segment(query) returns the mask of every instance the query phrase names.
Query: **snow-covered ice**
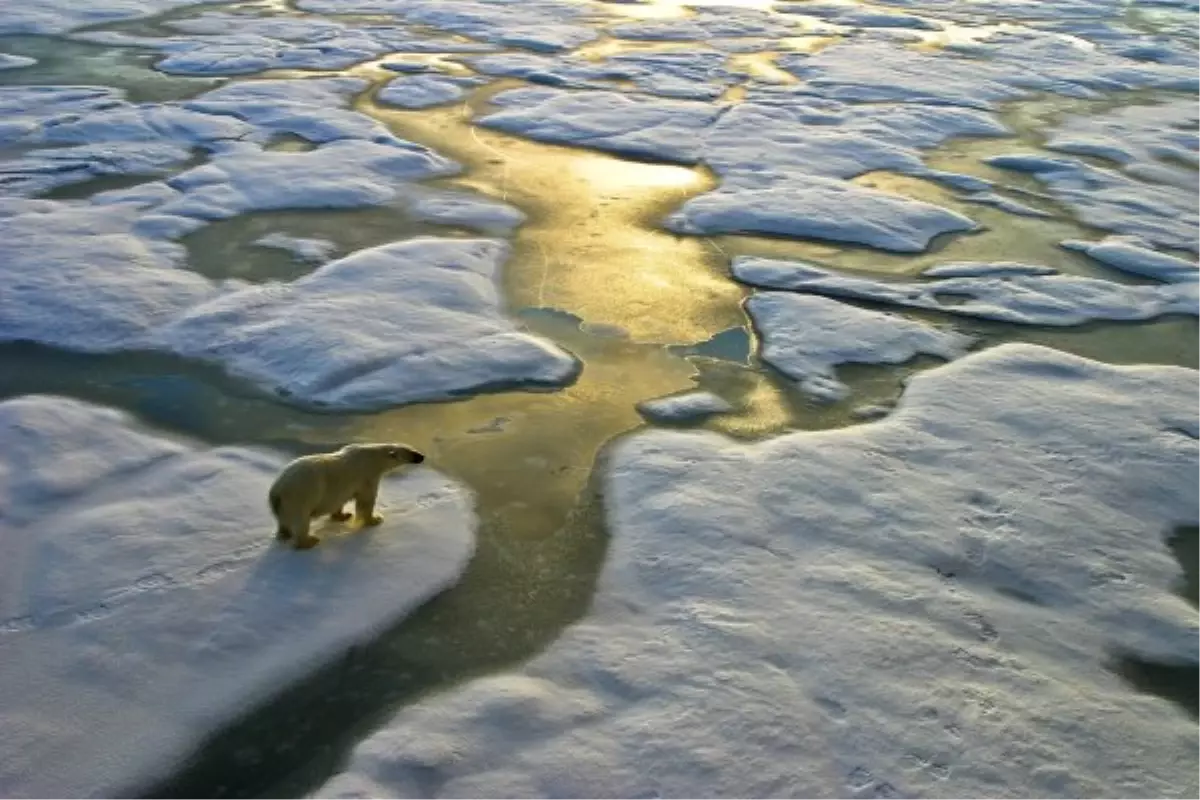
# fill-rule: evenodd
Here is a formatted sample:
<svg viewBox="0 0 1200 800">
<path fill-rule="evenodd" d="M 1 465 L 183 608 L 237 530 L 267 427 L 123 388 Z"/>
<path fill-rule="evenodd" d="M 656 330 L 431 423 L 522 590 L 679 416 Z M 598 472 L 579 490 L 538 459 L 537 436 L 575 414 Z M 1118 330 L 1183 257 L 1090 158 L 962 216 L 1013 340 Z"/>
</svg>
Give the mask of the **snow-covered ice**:
<svg viewBox="0 0 1200 800">
<path fill-rule="evenodd" d="M 576 93 L 551 89 L 532 88 L 510 90 L 491 98 L 500 109 L 475 120 L 481 125 L 541 141 L 596 148 L 618 153 L 662 159 L 682 163 L 694 163 L 700 159 L 703 130 L 718 117 L 721 110 L 707 103 L 639 98 L 616 92 L 599 91 Z"/>
<path fill-rule="evenodd" d="M 948 51 L 928 52 L 898 46 L 888 41 L 852 40 L 837 43 L 813 55 L 786 52 L 777 59 L 778 65 L 805 81 L 808 92 L 843 101 L 931 103 L 993 109 L 997 103 L 1029 96 L 1036 92 L 1051 92 L 1071 97 L 1100 98 L 1104 93 L 1143 88 L 1195 91 L 1199 81 L 1189 66 L 1143 63 L 1084 46 L 1058 35 L 1026 30 L 993 35 L 961 52 Z"/>
<path fill-rule="evenodd" d="M 846 275 L 807 263 L 754 257 L 736 257 L 731 270 L 736 278 L 757 287 L 860 300 L 1019 324 L 1055 326 L 1071 326 L 1099 320 L 1122 321 L 1148 320 L 1167 314 L 1198 315 L 1198 294 L 1196 281 L 1183 281 L 1158 285 L 1132 285 L 1085 277 L 1047 273 L 1043 267 L 1005 264 L 991 265 L 954 265 L 952 276 L 917 282 L 884 280 Z"/>
<path fill-rule="evenodd" d="M 38 63 L 35 58 L 19 55 L 4 53 L 0 53 L 0 70 L 18 69 Z"/>
<path fill-rule="evenodd" d="M 866 245 L 901 252 L 921 252 L 937 235 L 973 230 L 976 224 L 962 214 L 911 198 L 881 192 L 839 180 L 882 169 L 925 174 L 919 150 L 934 147 L 955 136 L 999 136 L 1008 132 L 1000 123 L 972 109 L 899 106 L 883 110 L 862 108 L 781 91 L 764 91 L 760 99 L 725 109 L 710 103 L 636 97 L 613 91 L 572 92 L 559 89 L 514 89 L 492 98 L 499 110 L 479 118 L 479 124 L 532 138 L 687 164 L 705 161 L 721 179 L 719 188 L 688 201 L 665 221 L 668 229 L 687 234 L 755 233 L 815 238 Z"/>
<path fill-rule="evenodd" d="M 267 248 L 283 250 L 291 254 L 295 260 L 319 264 L 328 261 L 337 248 L 336 244 L 328 240 L 293 236 L 279 232 L 275 232 L 259 238 L 253 242 L 254 245 Z"/>
<path fill-rule="evenodd" d="M 448 103 L 461 99 L 469 88 L 480 81 L 474 79 L 448 76 L 415 75 L 395 78 L 377 93 L 376 98 L 381 104 L 409 109 L 420 109 Z"/>
<path fill-rule="evenodd" d="M 1066 249 L 1081 252 L 1091 258 L 1117 270 L 1166 282 L 1196 281 L 1199 275 L 1196 263 L 1155 251 L 1135 239 L 1123 237 L 1108 237 L 1099 241 L 1067 240 L 1060 243 Z"/>
<path fill-rule="evenodd" d="M 177 233 L 170 222 L 184 217 L 143 215 L 142 189 L 123 193 L 125 202 L 86 205 L 33 200 L 10 200 L 0 203 L 5 232 L 0 248 L 9 287 L 0 295 L 0 341 L 32 341 L 79 351 L 160 350 L 212 361 L 268 390 L 286 393 L 296 403 L 367 409 L 449 397 L 483 389 L 519 384 L 558 385 L 573 379 L 578 367 L 574 358 L 547 342 L 517 330 L 502 313 L 497 274 L 508 253 L 508 245 L 498 240 L 420 238 L 353 253 L 293 283 L 249 286 L 235 282 L 215 283 L 181 267 L 183 248 L 154 234 Z"/>
<path fill-rule="evenodd" d="M 204 165 L 175 176 L 166 182 L 182 196 L 157 208 L 156 213 L 203 219 L 224 219 L 251 211 L 303 208 L 357 208 L 386 205 L 404 196 L 405 182 L 458 173 L 458 165 L 424 147 L 399 148 L 391 145 L 341 139 L 304 152 L 268 151 L 248 141 L 231 146 Z"/>
<path fill-rule="evenodd" d="M 410 23 L 427 26 L 499 45 L 549 52 L 572 49 L 600 37 L 598 29 L 588 23 L 590 16 L 587 4 L 569 2 L 565 0 L 299 0 L 297 6 L 303 11 L 333 13 L 391 14 Z"/>
<path fill-rule="evenodd" d="M 416 238 L 357 252 L 333 262 L 290 284 L 253 286 L 226 293 L 187 310 L 154 332 L 152 345 L 186 356 L 219 363 L 227 370 L 303 402 L 339 407 L 369 409 L 451 397 L 485 389 L 519 385 L 560 385 L 570 381 L 578 370 L 577 360 L 548 342 L 520 331 L 502 313 L 497 274 L 510 249 L 500 240 Z"/>
<path fill-rule="evenodd" d="M 473 553 L 476 522 L 470 491 L 426 467 L 386 480 L 381 491 L 382 526 L 342 536 L 330 527 L 318 549 L 301 553 L 276 544 L 265 493 L 284 460 L 278 454 L 235 447 L 212 448 L 171 439 L 141 429 L 123 413 L 61 397 L 28 396 L 0 403 L 2 542 L 0 613 L 0 729 L 0 794 L 7 796 L 118 796 L 144 789 L 201 744 L 206 737 L 264 699 L 399 621 L 433 595 L 455 583 Z"/>
<path fill-rule="evenodd" d="M 676 423 L 698 421 L 717 414 L 727 413 L 733 410 L 733 406 L 720 396 L 708 391 L 695 390 L 661 398 L 640 402 L 637 407 L 639 413 L 652 422 Z"/>
<path fill-rule="evenodd" d="M 1175 367 L 1114 367 L 1030 345 L 1003 345 L 914 376 L 896 412 L 879 422 L 746 444 L 710 433 L 651 431 L 624 439 L 607 459 L 605 497 L 611 540 L 591 612 L 527 665 L 423 698 L 358 746 L 346 767 L 316 793 L 328 797 L 1053 796 L 1196 796 L 1195 722 L 1168 701 L 1129 689 L 1109 666 L 1122 652 L 1169 660 L 1196 658 L 1197 624 L 1194 609 L 1170 590 L 1179 569 L 1161 539 L 1173 526 L 1197 523 L 1197 372 Z"/>
<path fill-rule="evenodd" d="M 797 382 L 803 391 L 821 400 L 830 401 L 842 399 L 849 394 L 849 388 L 836 377 L 835 367 L 842 364 L 901 364 L 923 354 L 950 360 L 964 355 L 974 341 L 971 336 L 925 324 L 893 314 L 862 309 L 829 298 L 778 292 L 757 292 L 746 301 L 746 308 L 762 338 L 761 355 L 764 360 Z"/>
<path fill-rule="evenodd" d="M 819 239 L 864 245 L 897 252 L 915 253 L 923 251 L 932 239 L 942 234 L 973 230 L 976 226 L 972 220 L 956 212 L 925 202 L 878 191 L 839 180 L 811 177 L 805 180 L 764 188 L 722 188 L 690 200 L 678 211 L 667 217 L 666 226 L 675 232 L 693 234 L 756 233 Z"/>
<path fill-rule="evenodd" d="M 31 3 L 24 0 L 3 0 L 0 4 L 0 34 L 62 34 L 82 27 L 145 17 L 166 12 L 174 9 L 198 4 L 198 0 L 88 0 L 84 3 L 77 0 L 37 0 Z"/>
<path fill-rule="evenodd" d="M 1198 189 L 1196 168 L 1199 163 L 1197 126 L 1200 116 L 1194 99 L 1174 99 L 1155 105 L 1132 105 L 1100 114 L 1069 116 L 1058 125 L 1045 144 L 1047 149 L 1069 155 L 1053 157 L 1016 153 L 986 159 L 993 166 L 1035 174 L 1056 198 L 1070 206 L 1085 223 L 1105 230 L 1138 237 L 1156 246 L 1200 252 L 1196 231 L 1200 224 L 1196 200 Z M 1099 166 L 1071 156 L 1103 158 L 1117 166 Z"/>
</svg>

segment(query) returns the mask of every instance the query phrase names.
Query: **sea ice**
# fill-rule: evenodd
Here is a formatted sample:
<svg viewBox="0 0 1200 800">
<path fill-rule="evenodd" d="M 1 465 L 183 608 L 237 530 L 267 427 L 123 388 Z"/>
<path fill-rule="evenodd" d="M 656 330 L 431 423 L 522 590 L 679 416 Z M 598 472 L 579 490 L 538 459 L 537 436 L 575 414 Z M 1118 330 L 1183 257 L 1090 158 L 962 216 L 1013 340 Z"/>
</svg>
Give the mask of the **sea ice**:
<svg viewBox="0 0 1200 800">
<path fill-rule="evenodd" d="M 220 364 L 227 370 L 302 403 L 363 410 L 452 397 L 475 391 L 517 385 L 560 385 L 573 379 L 579 367 L 574 358 L 546 341 L 520 331 L 502 314 L 497 274 L 510 249 L 500 240 L 417 238 L 360 251 L 327 264 L 291 283 L 248 286 L 192 307 L 155 331 L 154 347 Z"/>
<path fill-rule="evenodd" d="M 818 239 L 858 244 L 896 252 L 914 253 L 923 251 L 934 237 L 942 234 L 973 230 L 976 223 L 962 215 L 932 204 L 882 192 L 835 179 L 810 177 L 773 184 L 765 188 L 732 186 L 722 188 L 689 200 L 681 209 L 667 216 L 666 225 L 672 231 L 690 234 L 757 233 Z"/>
<path fill-rule="evenodd" d="M 403 196 L 407 182 L 458 173 L 458 165 L 426 148 L 414 145 L 407 148 L 354 140 L 338 140 L 304 152 L 270 151 L 250 142 L 237 143 L 211 158 L 208 163 L 175 176 L 166 183 L 181 194 L 177 200 L 164 203 L 155 213 L 211 220 L 229 218 L 245 212 L 302 208 L 356 208 L 389 204 Z"/>
<path fill-rule="evenodd" d="M 1198 82 L 1193 70 L 1182 66 L 1149 64 L 1111 55 L 1057 35 L 1027 30 L 994 35 L 972 47 L 970 56 L 950 51 L 926 52 L 899 47 L 887 42 L 864 40 L 839 42 L 813 55 L 786 52 L 777 59 L 777 65 L 801 78 L 809 92 L 832 99 L 860 102 L 897 102 L 945 104 L 987 109 L 1007 100 L 1012 100 L 1038 92 L 1051 92 L 1073 97 L 1099 98 L 1107 93 L 1142 88 L 1194 91 Z"/>
<path fill-rule="evenodd" d="M 1137 240 L 1120 237 L 1108 237 L 1098 242 L 1075 240 L 1064 241 L 1059 244 L 1066 249 L 1082 252 L 1090 258 L 1121 271 L 1166 282 L 1194 281 L 1198 279 L 1197 263 L 1154 251 Z"/>
<path fill-rule="evenodd" d="M 341 536 L 337 526 L 322 530 L 320 547 L 303 553 L 276 544 L 265 493 L 284 459 L 273 453 L 236 447 L 209 448 L 147 432 L 121 412 L 59 397 L 29 396 L 0 402 L 0 454 L 3 560 L 0 570 L 0 684 L 5 700 L 0 712 L 0 794 L 6 797 L 130 796 L 163 778 L 211 734 L 277 692 L 371 638 L 456 581 L 473 553 L 476 521 L 467 489 L 425 467 L 386 480 L 381 491 L 382 526 Z"/>
<path fill-rule="evenodd" d="M 283 250 L 290 253 L 294 259 L 310 263 L 319 264 L 328 261 L 337 248 L 335 243 L 327 240 L 292 236 L 277 232 L 259 238 L 252 243 L 261 247 Z"/>
<path fill-rule="evenodd" d="M 835 367 L 844 364 L 901 364 L 923 354 L 950 360 L 964 355 L 975 340 L 971 336 L 925 324 L 897 315 L 858 308 L 829 298 L 777 292 L 757 292 L 746 301 L 746 308 L 762 338 L 761 353 L 763 360 L 797 382 L 802 390 L 820 400 L 833 401 L 842 399 L 849 394 L 849 388 L 836 377 Z"/>
<path fill-rule="evenodd" d="M 1096 228 L 1142 239 L 1155 246 L 1200 252 L 1196 231 L 1200 224 L 1196 201 L 1196 189 L 1160 181 L 1150 182 L 1133 177 L 1121 170 L 1094 166 L 1074 157 L 1053 159 L 1018 154 L 985 159 L 990 165 L 1033 173 L 1055 198 L 1070 206 L 1082 222 Z"/>
<path fill-rule="evenodd" d="M 370 409 L 448 397 L 485 389 L 518 384 L 556 385 L 571 381 L 579 367 L 575 359 L 547 342 L 517 330 L 502 313 L 496 275 L 509 250 L 497 240 L 421 238 L 361 251 L 330 263 L 294 283 L 250 286 L 232 280 L 218 284 L 183 268 L 183 248 L 155 236 L 183 233 L 172 225 L 190 218 L 144 212 L 162 200 L 148 187 L 138 187 L 93 204 L 17 199 L 0 200 L 5 235 L 0 241 L 8 288 L 0 294 L 0 341 L 32 341 L 76 351 L 160 350 L 215 362 L 269 390 L 281 391 L 298 404 Z M 459 214 L 479 213 L 468 206 Z"/>
<path fill-rule="evenodd" d="M 652 41 L 689 41 L 706 42 L 716 39 L 740 39 L 744 38 L 773 40 L 797 35 L 799 30 L 795 22 L 788 18 L 757 10 L 731 6 L 715 10 L 698 9 L 695 14 L 677 19 L 657 19 L 622 22 L 608 27 L 608 33 L 618 39 Z"/>
<path fill-rule="evenodd" d="M 385 105 L 393 106 L 409 109 L 420 109 L 449 103 L 461 99 L 470 86 L 480 81 L 449 76 L 414 75 L 394 78 L 376 94 L 377 101 Z"/>
<path fill-rule="evenodd" d="M 588 23 L 591 15 L 586 5 L 562 0 L 299 0 L 298 7 L 304 11 L 331 13 L 393 14 L 410 23 L 432 27 L 499 45 L 551 52 L 572 49 L 598 38 L 600 32 Z"/>
<path fill-rule="evenodd" d="M 1058 274 L 1041 274 L 1026 267 L 1014 272 L 1011 265 L 983 266 L 976 272 L 959 272 L 959 276 L 919 282 L 891 281 L 844 275 L 811 264 L 755 257 L 736 257 L 732 265 L 733 276 L 753 286 L 867 301 L 1020 324 L 1055 326 L 1071 326 L 1099 320 L 1122 321 L 1148 320 L 1167 314 L 1197 315 L 1198 290 L 1195 280 L 1159 285 L 1130 285 L 1092 278 Z"/>
<path fill-rule="evenodd" d="M 1180 571 L 1161 539 L 1174 526 L 1197 523 L 1197 372 L 1175 367 L 1114 367 L 1031 345 L 1003 345 L 914 376 L 897 410 L 881 421 L 747 444 L 707 432 L 648 431 L 623 439 L 606 458 L 606 512 L 612 536 L 590 613 L 528 664 L 418 700 L 357 747 L 345 768 L 316 793 L 324 797 L 488 797 L 1196 796 L 1195 723 L 1181 707 L 1129 688 L 1112 667 L 1129 654 L 1169 663 L 1196 662 L 1197 621 L 1193 607 L 1170 591 Z"/>
<path fill-rule="evenodd" d="M 646 99 L 612 91 L 575 92 L 540 88 L 510 90 L 492 99 L 501 109 L 478 119 L 479 124 L 536 139 L 688 164 L 703 160 L 722 179 L 718 189 L 689 200 L 665 222 L 669 229 L 687 234 L 755 233 L 816 238 L 867 245 L 900 252 L 920 252 L 937 235 L 975 229 L 975 222 L 960 214 L 925 202 L 881 192 L 832 178 L 847 178 L 882 169 L 918 174 L 927 173 L 919 152 L 956 136 L 1000 136 L 1008 131 L 989 116 L 969 109 L 901 106 L 879 111 L 785 92 L 763 92 L 760 101 L 724 108 L 707 103 Z"/>
<path fill-rule="evenodd" d="M 199 4 L 197 0 L 90 0 L 83 2 L 76 0 L 37 0 L 33 3 L 22 0 L 4 0 L 0 5 L 0 35 L 15 34 L 62 34 L 81 27 L 151 16 L 186 6 Z"/>
<path fill-rule="evenodd" d="M 0 199 L 0 222 L 5 233 L 0 238 L 0 254 L 5 286 L 0 293 L 0 341 L 31 341 L 85 352 L 106 352 L 147 347 L 151 331 L 186 308 L 216 295 L 220 289 L 202 276 L 177 267 L 183 259 L 182 248 L 174 244 L 144 239 L 132 233 L 142 211 L 136 204 L 89 205 L 11 198 Z"/>
<path fill-rule="evenodd" d="M 637 409 L 648 421 L 664 423 L 674 423 L 698 421 L 714 415 L 732 411 L 733 407 L 730 403 L 712 392 L 696 390 L 638 403 Z"/>
<path fill-rule="evenodd" d="M 269 16 L 211 12 L 199 16 L 168 21 L 167 25 L 184 33 L 176 36 L 141 36 L 118 30 L 87 31 L 75 34 L 74 39 L 101 44 L 152 49 L 165 55 L 154 67 L 167 74 L 188 75 L 248 75 L 272 69 L 339 70 L 387 53 L 412 52 L 473 52 L 493 50 L 491 46 L 475 42 L 465 43 L 454 39 L 422 36 L 403 26 L 378 24 L 358 25 L 323 19 L 315 16 Z"/>
<path fill-rule="evenodd" d="M 0 70 L 17 69 L 33 65 L 37 63 L 37 59 L 25 56 L 5 53 L 0 53 Z"/>
<path fill-rule="evenodd" d="M 639 98 L 616 92 L 598 91 L 576 93 L 539 88 L 510 90 L 492 98 L 501 109 L 477 119 L 478 124 L 541 141 L 556 142 L 684 163 L 695 163 L 701 156 L 704 130 L 720 115 L 720 109 L 707 103 Z"/>
</svg>

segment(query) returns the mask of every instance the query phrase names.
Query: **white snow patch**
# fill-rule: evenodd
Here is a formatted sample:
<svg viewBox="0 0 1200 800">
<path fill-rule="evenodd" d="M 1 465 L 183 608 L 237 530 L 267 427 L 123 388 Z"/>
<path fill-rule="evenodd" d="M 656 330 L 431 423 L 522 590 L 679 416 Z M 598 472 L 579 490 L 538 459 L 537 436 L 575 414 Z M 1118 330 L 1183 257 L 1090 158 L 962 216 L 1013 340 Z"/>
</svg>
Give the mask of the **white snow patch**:
<svg viewBox="0 0 1200 800">
<path fill-rule="evenodd" d="M 33 65 L 37 63 L 37 59 L 30 57 L 5 53 L 0 53 L 0 70 L 17 69 Z"/>
<path fill-rule="evenodd" d="M 1122 321 L 1146 320 L 1167 314 L 1196 315 L 1199 285 L 1194 281 L 1154 285 L 1130 285 L 1091 278 L 1013 270 L 1007 265 L 985 265 L 963 271 L 963 265 L 954 265 L 960 276 L 920 282 L 888 281 L 844 275 L 806 263 L 754 257 L 736 257 L 731 268 L 735 278 L 757 287 L 868 301 L 1012 323 L 1053 326 L 1071 326 L 1099 320 Z"/>
<path fill-rule="evenodd" d="M 716 119 L 721 110 L 707 103 L 645 99 L 614 92 L 600 91 L 576 93 L 544 89 L 515 89 L 498 95 L 491 100 L 501 109 L 476 120 L 478 124 L 541 141 L 564 143 L 685 163 L 695 163 L 700 157 L 704 129 Z"/>
<path fill-rule="evenodd" d="M 299 0 L 298 7 L 305 11 L 331 13 L 393 14 L 411 23 L 428 26 L 499 45 L 549 52 L 572 49 L 598 38 L 600 31 L 589 23 L 593 16 L 586 5 L 558 0 Z"/>
<path fill-rule="evenodd" d="M 761 358 L 797 382 L 803 391 L 821 400 L 834 401 L 847 397 L 850 389 L 836 377 L 835 367 L 844 364 L 901 364 L 923 354 L 950 360 L 964 355 L 975 339 L 952 330 L 938 328 L 897 315 L 858 308 L 829 298 L 776 292 L 757 292 L 746 301 L 746 308 L 762 338 Z"/>
<path fill-rule="evenodd" d="M 1059 244 L 1066 249 L 1082 252 L 1089 257 L 1115 269 L 1125 272 L 1167 282 L 1196 281 L 1199 275 L 1196 263 L 1158 252 L 1145 246 L 1137 240 L 1120 237 L 1108 237 L 1098 242 L 1091 242 L 1079 240 L 1067 240 Z"/>
<path fill-rule="evenodd" d="M 891 43 L 858 39 L 838 42 L 813 55 L 786 53 L 777 58 L 777 65 L 801 78 L 809 92 L 833 99 L 858 102 L 901 102 L 946 104 L 988 109 L 1003 101 L 1017 99 L 1038 92 L 1051 92 L 1073 97 L 1100 98 L 1106 93 L 1142 88 L 1195 91 L 1198 81 L 1192 69 L 1182 66 L 1143 63 L 1079 46 L 1077 42 L 1059 35 L 1028 30 L 994 35 L 970 48 L 970 56 L 947 50 L 925 52 L 895 46 Z"/>
<path fill-rule="evenodd" d="M 426 467 L 384 481 L 380 503 L 386 520 L 380 527 L 343 535 L 331 526 L 317 549 L 301 553 L 276 544 L 265 493 L 284 460 L 274 454 L 235 447 L 211 448 L 183 443 L 141 430 L 123 413 L 64 398 L 33 396 L 0 402 L 0 455 L 3 561 L 0 565 L 0 687 L 5 699 L 0 715 L 0 794 L 7 796 L 121 796 L 162 778 L 215 731 L 271 695 L 394 624 L 457 580 L 473 552 L 476 522 L 470 492 Z"/>
<path fill-rule="evenodd" d="M 467 88 L 479 82 L 474 80 L 444 76 L 414 75 L 395 78 L 379 91 L 376 96 L 377 101 L 383 104 L 409 109 L 420 109 L 445 104 L 461 99 L 465 94 Z"/>
<path fill-rule="evenodd" d="M 154 68 L 167 74 L 189 75 L 248 75 L 272 69 L 340 70 L 387 53 L 414 52 L 476 52 L 493 50 L 492 46 L 476 42 L 466 43 L 449 38 L 427 37 L 397 25 L 354 25 L 317 17 L 271 16 L 211 12 L 199 16 L 169 21 L 167 25 L 186 34 L 166 37 L 140 36 L 117 30 L 88 31 L 76 34 L 73 38 L 99 44 L 148 48 L 165 54 Z"/>
<path fill-rule="evenodd" d="M 859 244 L 895 252 L 914 253 L 923 251 L 934 237 L 942 234 L 974 230 L 976 223 L 962 215 L 935 205 L 833 179 L 810 177 L 763 188 L 725 187 L 689 200 L 682 208 L 667 217 L 666 227 L 676 232 L 691 234 L 760 233 Z"/>
<path fill-rule="evenodd" d="M 245 212 L 303 208 L 355 208 L 385 205 L 404 195 L 406 182 L 458 173 L 458 165 L 426 148 L 414 145 L 407 148 L 354 140 L 338 140 L 304 152 L 268 151 L 248 141 L 230 147 L 204 164 L 167 180 L 167 184 L 180 193 L 179 199 L 161 204 L 156 213 L 212 220 L 229 218 Z"/>
<path fill-rule="evenodd" d="M 510 249 L 500 240 L 418 238 L 355 252 L 289 284 L 249 286 L 192 307 L 156 331 L 155 346 L 186 356 L 219 363 L 231 372 L 306 403 L 349 409 L 370 409 L 451 397 L 477 390 L 522 384 L 557 385 L 570 381 L 578 369 L 574 358 L 547 342 L 518 330 L 503 314 L 497 274 Z"/>
<path fill-rule="evenodd" d="M 78 28 L 156 15 L 178 8 L 199 4 L 203 0 L 88 0 L 84 3 L 77 0 L 37 0 L 33 3 L 22 0 L 4 0 L 0 5 L 0 34 L 62 34 Z"/>
<path fill-rule="evenodd" d="M 502 797 L 1189 796 L 1197 794 L 1195 721 L 1167 701 L 1131 690 L 1109 667 L 1121 653 L 1195 661 L 1197 625 L 1194 609 L 1170 590 L 1180 571 L 1160 539 L 1171 526 L 1197 522 L 1197 372 L 1173 367 L 1114 367 L 1029 345 L 1004 345 L 913 377 L 898 410 L 879 422 L 746 444 L 711 433 L 651 431 L 622 440 L 608 459 L 606 501 L 611 540 L 590 613 L 529 664 L 420 700 L 358 746 L 345 769 L 316 793 L 325 797 Z"/>
<path fill-rule="evenodd" d="M 336 250 L 338 246 L 333 242 L 322 239 L 296 237 L 280 232 L 275 232 L 259 238 L 252 243 L 261 247 L 283 250 L 290 253 L 295 260 L 318 264 L 328 261 Z"/>
<path fill-rule="evenodd" d="M 722 178 L 719 189 L 687 201 L 666 223 L 670 229 L 688 234 L 755 233 L 807 237 L 862 244 L 902 252 L 920 252 L 939 234 L 972 230 L 976 224 L 961 214 L 927 203 L 835 180 L 884 169 L 920 175 L 927 173 L 919 152 L 956 136 L 1005 136 L 1006 129 L 987 115 L 969 109 L 898 106 L 885 109 L 860 108 L 785 91 L 762 91 L 754 101 L 724 109 L 705 103 L 645 99 L 607 91 L 571 92 L 541 88 L 512 90 L 492 98 L 501 109 L 478 120 L 480 124 L 535 139 L 689 164 L 702 160 Z"/>
<path fill-rule="evenodd" d="M 573 358 L 545 341 L 518 331 L 503 314 L 497 274 L 509 251 L 503 241 L 421 238 L 351 254 L 291 284 L 250 286 L 233 281 L 218 284 L 182 268 L 183 248 L 151 236 L 188 233 L 187 218 L 144 212 L 144 203 L 158 202 L 153 193 L 140 188 L 94 205 L 31 200 L 0 200 L 5 236 L 0 239 L 0 256 L 8 283 L 0 298 L 0 341 L 32 341 L 76 351 L 160 350 L 215 362 L 265 388 L 287 393 L 299 404 L 369 409 L 444 398 L 482 389 L 521 384 L 555 385 L 570 381 L 578 368 Z"/>
<path fill-rule="evenodd" d="M 1131 176 L 1131 172 L 1094 166 L 1073 158 L 1055 159 L 1019 154 L 984 159 L 993 166 L 1033 173 L 1055 198 L 1070 206 L 1082 222 L 1097 228 L 1139 238 L 1157 246 L 1200 252 L 1196 233 L 1200 223 L 1196 200 L 1196 188 L 1162 181 L 1149 182 Z M 1169 173 L 1177 175 L 1180 170 L 1168 169 Z"/>
<path fill-rule="evenodd" d="M 696 390 L 639 403 L 636 410 L 651 422 L 665 422 L 672 423 L 696 421 L 718 414 L 727 413 L 733 410 L 733 406 L 727 401 L 712 392 Z"/>
</svg>

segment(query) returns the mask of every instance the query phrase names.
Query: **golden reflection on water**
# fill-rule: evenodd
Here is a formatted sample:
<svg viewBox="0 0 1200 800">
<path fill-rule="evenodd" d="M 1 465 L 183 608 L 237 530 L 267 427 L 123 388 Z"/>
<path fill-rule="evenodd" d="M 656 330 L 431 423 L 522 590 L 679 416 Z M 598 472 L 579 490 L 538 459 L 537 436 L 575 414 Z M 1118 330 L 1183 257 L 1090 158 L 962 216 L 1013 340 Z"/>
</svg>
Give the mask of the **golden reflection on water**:
<svg viewBox="0 0 1200 800">
<path fill-rule="evenodd" d="M 365 99 L 358 108 L 388 123 L 400 136 L 435 145 L 439 151 L 471 167 L 465 176 L 442 182 L 501 198 L 523 209 L 530 217 L 515 236 L 513 256 L 505 270 L 505 293 L 515 307 L 550 307 L 565 310 L 591 323 L 619 328 L 637 342 L 685 343 L 702 341 L 723 330 L 745 323 L 738 305 L 745 291 L 728 279 L 721 254 L 702 239 L 676 236 L 655 227 L 666 212 L 714 185 L 714 178 L 703 169 L 631 162 L 596 152 L 537 143 L 470 125 L 467 116 L 480 100 L 455 108 L 410 112 L 390 110 Z"/>
</svg>

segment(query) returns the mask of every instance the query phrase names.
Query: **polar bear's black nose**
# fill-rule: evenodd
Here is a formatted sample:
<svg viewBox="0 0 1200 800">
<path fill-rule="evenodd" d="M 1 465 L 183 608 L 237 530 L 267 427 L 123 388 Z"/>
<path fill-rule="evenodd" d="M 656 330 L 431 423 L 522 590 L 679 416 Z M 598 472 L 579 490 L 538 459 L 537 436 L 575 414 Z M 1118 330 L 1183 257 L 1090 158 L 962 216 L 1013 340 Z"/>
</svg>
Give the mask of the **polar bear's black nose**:
<svg viewBox="0 0 1200 800">
<path fill-rule="evenodd" d="M 418 464 L 422 463 L 425 459 L 425 455 L 419 452 L 414 451 L 412 460 L 414 464 Z"/>
</svg>

